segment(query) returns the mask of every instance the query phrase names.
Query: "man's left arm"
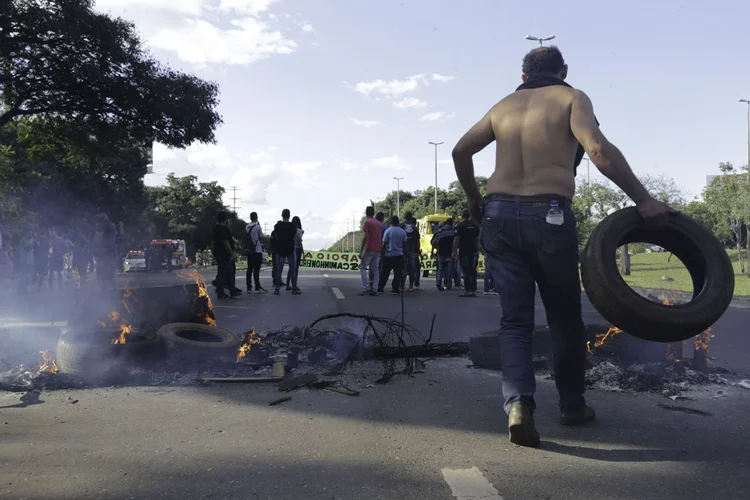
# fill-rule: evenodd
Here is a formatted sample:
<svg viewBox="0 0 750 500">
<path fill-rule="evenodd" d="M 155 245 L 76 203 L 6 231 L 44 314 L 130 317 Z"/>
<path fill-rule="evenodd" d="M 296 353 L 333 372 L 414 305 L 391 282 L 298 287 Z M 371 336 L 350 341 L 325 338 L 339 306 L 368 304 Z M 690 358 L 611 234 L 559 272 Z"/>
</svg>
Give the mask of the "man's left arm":
<svg viewBox="0 0 750 500">
<path fill-rule="evenodd" d="M 492 125 L 491 110 L 462 137 L 452 151 L 452 155 L 458 180 L 467 196 L 469 208 L 475 221 L 481 224 L 481 194 L 475 178 L 473 160 L 473 156 L 495 140 L 494 131 Z"/>
</svg>

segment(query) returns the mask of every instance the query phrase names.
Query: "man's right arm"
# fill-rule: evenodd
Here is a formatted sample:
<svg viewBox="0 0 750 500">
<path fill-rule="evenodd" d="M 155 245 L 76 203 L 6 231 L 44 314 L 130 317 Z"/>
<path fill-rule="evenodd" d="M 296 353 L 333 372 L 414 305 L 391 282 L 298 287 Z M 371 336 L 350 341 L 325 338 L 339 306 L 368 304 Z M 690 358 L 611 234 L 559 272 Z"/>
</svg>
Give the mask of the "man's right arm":
<svg viewBox="0 0 750 500">
<path fill-rule="evenodd" d="M 582 146 L 593 163 L 607 178 L 611 180 L 634 201 L 647 226 L 654 229 L 667 225 L 669 213 L 676 212 L 665 204 L 653 198 L 637 178 L 619 149 L 609 142 L 601 131 L 594 115 L 592 103 L 586 94 L 581 91 L 576 90 L 571 110 L 570 124 L 572 133 Z"/>
</svg>

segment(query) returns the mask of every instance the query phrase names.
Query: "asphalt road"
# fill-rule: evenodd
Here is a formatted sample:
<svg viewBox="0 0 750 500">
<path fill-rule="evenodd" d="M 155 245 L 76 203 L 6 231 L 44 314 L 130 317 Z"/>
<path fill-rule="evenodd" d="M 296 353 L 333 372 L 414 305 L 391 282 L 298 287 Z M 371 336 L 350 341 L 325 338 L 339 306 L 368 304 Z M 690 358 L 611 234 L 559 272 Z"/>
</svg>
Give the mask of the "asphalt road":
<svg viewBox="0 0 750 500">
<path fill-rule="evenodd" d="M 302 269 L 300 273 L 299 285 L 303 291 L 302 295 L 294 296 L 282 290 L 280 297 L 271 293 L 270 268 L 264 268 L 261 277 L 262 284 L 270 291 L 266 294 L 250 294 L 234 300 L 224 301 L 214 300 L 219 325 L 232 331 L 243 332 L 253 328 L 260 332 L 285 326 L 304 325 L 325 314 L 345 312 L 370 314 L 392 318 L 401 317 L 401 298 L 388 293 L 375 297 L 357 295 L 362 287 L 359 273 Z M 496 296 L 479 296 L 475 298 L 459 298 L 459 291 L 438 292 L 433 276 L 422 280 L 422 291 L 404 294 L 403 310 L 406 322 L 425 334 L 429 333 L 434 315 L 433 342 L 467 341 L 472 335 L 498 329 L 501 311 L 499 300 Z M 715 336 L 711 342 L 710 354 L 714 359 L 714 364 L 741 373 L 750 373 L 750 337 L 747 333 L 747 326 L 750 321 L 750 309 L 730 307 L 712 328 Z M 69 286 L 65 291 L 43 290 L 41 294 L 20 298 L 9 295 L 0 307 L 0 324 L 11 323 L 65 321 L 70 312 L 76 291 Z M 162 286 L 189 281 L 175 273 L 162 272 L 155 274 L 133 273 L 117 277 L 122 286 L 126 280 L 135 287 Z M 583 293 L 582 298 L 584 321 L 589 324 L 606 324 Z M 541 298 L 537 295 L 536 314 L 537 325 L 547 325 Z M 237 273 L 237 285 L 245 289 L 245 273 Z M 209 272 L 203 272 L 210 291 L 215 299 L 210 282 L 214 276 Z M 693 346 L 687 341 L 684 346 L 686 356 L 690 355 Z"/>
<path fill-rule="evenodd" d="M 508 444 L 498 373 L 467 368 L 467 359 L 429 361 L 424 373 L 396 377 L 387 385 L 370 385 L 379 373 L 379 366 L 356 366 L 347 373 L 347 384 L 363 392 L 357 397 L 304 389 L 291 392 L 292 400 L 274 407 L 267 404 L 281 395 L 274 386 L 240 384 L 185 387 L 139 387 L 48 392 L 26 395 L 0 393 L 0 498 L 36 500 L 79 499 L 374 499 L 497 500 L 536 499 L 747 499 L 750 391 L 739 387 L 709 387 L 690 394 L 692 400 L 673 402 L 663 397 L 590 391 L 586 398 L 599 411 L 596 424 L 578 429 L 558 426 L 554 383 L 539 379 L 537 422 L 544 443 L 537 451 Z M 306 323 L 323 314 L 348 311 L 394 317 L 402 310 L 399 296 L 359 297 L 357 275 L 302 270 L 301 296 L 254 294 L 236 300 L 215 302 L 219 326 L 238 332 L 253 327 L 259 330 Z M 473 334 L 496 328 L 500 310 L 497 297 L 458 298 L 456 292 L 438 292 L 431 281 L 424 291 L 404 296 L 406 321 L 425 331 L 437 313 L 435 341 L 465 340 Z M 76 293 L 68 288 L 5 301 L 0 306 L 0 325 L 8 325 L 63 320 Z M 717 326 L 712 352 L 723 361 L 746 362 L 748 350 L 738 344 L 750 310 L 730 309 Z M 184 282 L 178 276 L 165 274 L 127 277 L 136 286 L 153 286 Z M 601 322 L 587 303 L 586 321 Z M 538 322 L 545 323 L 542 307 L 538 307 Z M 263 283 L 271 282 L 266 270 Z"/>
</svg>

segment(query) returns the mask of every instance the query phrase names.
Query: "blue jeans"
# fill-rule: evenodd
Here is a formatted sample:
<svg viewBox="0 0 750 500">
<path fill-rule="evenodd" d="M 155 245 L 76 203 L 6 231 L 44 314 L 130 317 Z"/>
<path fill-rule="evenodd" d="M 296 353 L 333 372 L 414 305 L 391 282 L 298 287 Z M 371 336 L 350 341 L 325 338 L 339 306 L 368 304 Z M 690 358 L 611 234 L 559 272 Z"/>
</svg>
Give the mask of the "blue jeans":
<svg viewBox="0 0 750 500">
<path fill-rule="evenodd" d="M 438 256 L 436 261 L 437 265 L 436 282 L 438 286 L 444 284 L 446 288 L 452 288 L 452 281 L 453 261 L 451 256 L 446 257 L 442 257 Z"/>
<path fill-rule="evenodd" d="M 465 290 L 467 292 L 476 292 L 477 288 L 477 272 L 478 256 L 474 254 L 462 255 L 461 253 L 459 256 L 460 267 L 463 271 Z"/>
<path fill-rule="evenodd" d="M 360 261 L 359 267 L 361 275 L 362 286 L 364 291 L 373 291 L 377 289 L 380 277 L 379 267 L 380 259 L 380 252 L 365 252 Z M 370 286 L 370 280 L 369 276 L 371 274 L 373 286 Z M 368 268 L 369 270 L 369 275 L 368 275 Z"/>
<path fill-rule="evenodd" d="M 559 396 L 560 411 L 576 411 L 585 406 L 584 394 L 585 388 L 586 335 L 581 310 L 581 293 L 578 266 L 579 258 L 575 216 L 568 206 L 563 206 L 564 224 L 557 226 L 545 222 L 550 203 L 533 203 L 517 196 L 515 201 L 485 201 L 482 241 L 485 251 L 486 272 L 491 272 L 501 302 L 502 314 L 499 339 L 505 409 L 507 413 L 512 403 L 521 402 L 534 411 L 535 375 L 532 359 L 532 337 L 534 322 L 536 283 L 542 297 L 551 334 L 555 381 Z"/>
<path fill-rule="evenodd" d="M 297 288 L 297 280 L 296 253 L 294 252 L 289 255 L 277 255 L 278 263 L 276 269 L 276 273 L 275 282 L 276 288 L 280 288 L 283 284 L 283 279 L 282 281 L 284 264 L 288 264 L 291 275 L 291 284 L 293 288 Z"/>
</svg>

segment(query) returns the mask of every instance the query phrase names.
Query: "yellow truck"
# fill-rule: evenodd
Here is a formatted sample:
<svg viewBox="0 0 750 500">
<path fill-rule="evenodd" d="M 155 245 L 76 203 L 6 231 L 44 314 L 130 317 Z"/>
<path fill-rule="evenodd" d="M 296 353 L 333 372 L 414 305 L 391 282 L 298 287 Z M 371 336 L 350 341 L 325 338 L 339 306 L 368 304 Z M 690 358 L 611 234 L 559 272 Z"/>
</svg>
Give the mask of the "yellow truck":
<svg viewBox="0 0 750 500">
<path fill-rule="evenodd" d="M 421 254 L 420 258 L 423 277 L 428 277 L 430 270 L 436 271 L 436 261 L 431 257 L 432 248 L 431 241 L 435 233 L 438 232 L 440 223 L 444 222 L 452 217 L 447 214 L 432 214 L 417 220 L 420 237 L 420 248 Z M 484 256 L 480 254 L 479 258 L 478 271 L 480 274 L 484 272 Z"/>
</svg>

